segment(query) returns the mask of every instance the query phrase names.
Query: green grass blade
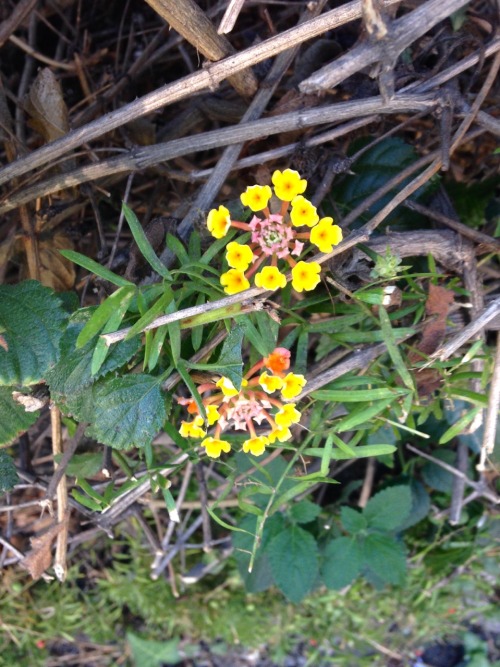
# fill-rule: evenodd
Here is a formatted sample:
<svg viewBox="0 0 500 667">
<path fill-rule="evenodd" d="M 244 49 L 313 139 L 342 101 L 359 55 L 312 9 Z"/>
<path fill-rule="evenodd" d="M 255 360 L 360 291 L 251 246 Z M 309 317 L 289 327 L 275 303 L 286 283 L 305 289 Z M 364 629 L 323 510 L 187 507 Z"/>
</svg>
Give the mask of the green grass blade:
<svg viewBox="0 0 500 667">
<path fill-rule="evenodd" d="M 165 279 L 169 281 L 173 281 L 171 275 L 167 268 L 162 263 L 156 254 L 146 236 L 144 231 L 135 214 L 124 202 L 122 205 L 124 215 L 128 223 L 136 243 L 140 251 L 143 256 L 153 269 L 157 273 Z"/>
<path fill-rule="evenodd" d="M 101 278 L 119 287 L 123 287 L 133 285 L 133 283 L 115 274 L 106 268 L 102 266 L 93 260 L 75 251 L 69 250 L 59 250 L 60 254 L 69 260 Z"/>
</svg>

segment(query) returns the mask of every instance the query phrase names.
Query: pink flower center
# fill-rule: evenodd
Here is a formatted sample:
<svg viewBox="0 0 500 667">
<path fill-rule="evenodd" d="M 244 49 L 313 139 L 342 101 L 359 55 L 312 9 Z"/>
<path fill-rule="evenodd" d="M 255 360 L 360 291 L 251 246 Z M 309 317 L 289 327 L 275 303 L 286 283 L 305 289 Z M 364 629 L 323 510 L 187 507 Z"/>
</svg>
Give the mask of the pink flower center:
<svg viewBox="0 0 500 667">
<path fill-rule="evenodd" d="M 289 254 L 288 244 L 294 237 L 293 230 L 287 225 L 283 223 L 283 216 L 274 213 L 267 218 L 261 219 L 255 215 L 249 225 L 252 230 L 252 242 L 258 244 L 264 254 L 270 256 L 275 255 L 281 258 Z"/>
</svg>

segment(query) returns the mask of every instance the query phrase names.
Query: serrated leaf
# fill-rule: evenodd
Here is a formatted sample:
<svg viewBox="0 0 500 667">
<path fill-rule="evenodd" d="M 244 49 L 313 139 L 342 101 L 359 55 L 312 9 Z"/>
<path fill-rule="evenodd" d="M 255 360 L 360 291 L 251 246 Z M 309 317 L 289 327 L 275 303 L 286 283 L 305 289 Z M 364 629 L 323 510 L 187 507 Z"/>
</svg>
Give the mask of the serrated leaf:
<svg viewBox="0 0 500 667">
<path fill-rule="evenodd" d="M 178 649 L 179 640 L 175 639 L 164 642 L 143 639 L 127 631 L 127 640 L 130 646 L 135 667 L 160 667 L 164 664 L 176 664 L 181 662 L 183 658 Z"/>
<path fill-rule="evenodd" d="M 18 483 L 19 479 L 13 459 L 4 451 L 0 449 L 0 493 L 4 493 L 10 491 Z"/>
<path fill-rule="evenodd" d="M 42 381 L 47 371 L 59 359 L 59 345 L 67 315 L 64 311 L 60 301 L 52 291 L 35 281 L 28 281 L 15 285 L 0 285 L 0 330 L 4 343 L 0 347 L 0 385 L 17 385 L 26 386 Z"/>
<path fill-rule="evenodd" d="M 146 443 L 150 443 L 161 428 L 166 418 L 165 402 L 160 389 L 161 382 L 159 378 L 144 374 L 131 374 L 129 375 L 98 383 L 94 388 L 94 399 L 95 403 L 94 420 L 87 433 L 102 443 L 118 449 L 125 449 L 133 447 L 143 447 Z"/>
<path fill-rule="evenodd" d="M 306 499 L 291 506 L 289 513 L 292 520 L 297 523 L 302 524 L 306 524 L 315 520 L 319 515 L 321 510 L 320 506 Z"/>
<path fill-rule="evenodd" d="M 341 518 L 342 524 L 345 530 L 350 533 L 357 533 L 363 530 L 367 527 L 367 521 L 365 517 L 362 513 L 352 508 L 345 506 L 341 506 Z"/>
<path fill-rule="evenodd" d="M 12 387 L 0 387 L 0 445 L 6 445 L 15 440 L 17 436 L 26 431 L 37 419 L 39 415 L 39 411 L 33 412 L 26 412 L 23 406 L 16 402 L 12 397 Z"/>
<path fill-rule="evenodd" d="M 311 591 L 316 581 L 318 570 L 318 548 L 314 537 L 308 532 L 295 524 L 286 528 L 271 540 L 266 550 L 268 554 L 274 579 L 278 587 L 291 602 L 298 603 Z"/>
<path fill-rule="evenodd" d="M 403 585 L 406 574 L 406 559 L 404 546 L 397 541 L 393 536 L 382 534 L 372 533 L 363 540 L 364 563 L 366 568 L 370 570 L 379 578 L 384 582 L 396 585 Z"/>
<path fill-rule="evenodd" d="M 247 532 L 232 532 L 233 553 L 241 577 L 248 593 L 257 593 L 268 589 L 274 582 L 268 555 L 265 550 L 266 544 L 277 534 L 282 531 L 284 522 L 282 514 L 276 514 L 267 520 L 263 532 L 261 545 L 257 550 L 253 565 L 252 573 L 248 571 L 251 555 L 254 545 L 255 535 L 257 527 L 257 516 L 247 516 L 240 522 L 239 527 Z"/>
<path fill-rule="evenodd" d="M 70 397 L 93 383 L 100 377 L 121 367 L 134 356 L 140 346 L 140 340 L 137 338 L 112 345 L 106 359 L 96 375 L 92 376 L 91 367 L 95 344 L 91 341 L 81 348 L 76 348 L 76 342 L 79 335 L 92 313 L 92 309 L 86 309 L 76 313 L 71 317 L 65 333 L 61 340 L 61 356 L 59 361 L 46 375 L 46 379 L 52 393 Z"/>
<path fill-rule="evenodd" d="M 451 493 L 454 475 L 436 463 L 430 461 L 425 463 L 422 469 L 422 477 L 424 482 L 433 489 L 445 493 Z M 433 457 L 450 465 L 455 465 L 456 460 L 456 456 L 455 452 L 449 449 L 440 449 L 433 452 Z"/>
<path fill-rule="evenodd" d="M 363 552 L 359 542 L 355 538 L 347 537 L 340 537 L 329 542 L 324 551 L 324 557 L 322 567 L 322 577 L 325 584 L 329 589 L 338 590 L 343 588 L 351 583 L 357 578 L 361 571 L 363 563 Z"/>
<path fill-rule="evenodd" d="M 67 467 L 66 471 L 67 475 L 82 478 L 87 478 L 92 477 L 101 471 L 103 466 L 103 456 L 102 452 L 95 453 L 89 452 L 90 453 L 76 454 L 73 455 Z"/>
<path fill-rule="evenodd" d="M 409 486 L 395 486 L 386 489 L 378 493 L 370 499 L 365 508 L 363 514 L 370 528 L 376 528 L 389 531 L 397 529 L 406 519 L 409 515 L 412 505 L 412 498 Z"/>
</svg>

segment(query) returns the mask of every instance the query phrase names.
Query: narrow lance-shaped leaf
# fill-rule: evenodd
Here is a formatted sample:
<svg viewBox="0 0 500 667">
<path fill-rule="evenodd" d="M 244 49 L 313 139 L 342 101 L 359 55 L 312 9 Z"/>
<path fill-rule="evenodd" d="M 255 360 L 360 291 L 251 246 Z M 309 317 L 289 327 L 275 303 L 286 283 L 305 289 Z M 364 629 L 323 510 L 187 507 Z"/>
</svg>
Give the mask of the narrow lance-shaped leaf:
<svg viewBox="0 0 500 667">
<path fill-rule="evenodd" d="M 112 315 L 117 311 L 121 311 L 129 305 L 136 291 L 136 286 L 121 287 L 100 304 L 80 333 L 76 342 L 76 348 L 82 347 L 101 331 Z"/>
<path fill-rule="evenodd" d="M 124 214 L 133 235 L 136 243 L 141 253 L 153 269 L 162 277 L 170 281 L 172 280 L 171 274 L 166 267 L 160 260 L 156 254 L 134 212 L 124 203 L 122 205 Z"/>
</svg>

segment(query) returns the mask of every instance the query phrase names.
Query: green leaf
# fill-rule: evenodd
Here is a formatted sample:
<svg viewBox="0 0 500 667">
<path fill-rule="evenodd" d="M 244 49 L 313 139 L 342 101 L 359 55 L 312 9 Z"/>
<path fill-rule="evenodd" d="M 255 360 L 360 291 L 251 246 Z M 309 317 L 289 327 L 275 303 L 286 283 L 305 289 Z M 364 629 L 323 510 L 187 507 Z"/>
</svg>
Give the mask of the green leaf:
<svg viewBox="0 0 500 667">
<path fill-rule="evenodd" d="M 166 418 L 166 413 L 164 399 L 160 389 L 161 379 L 144 374 L 132 374 L 98 383 L 94 386 L 94 401 L 95 405 L 94 422 L 88 430 L 87 434 L 102 443 L 118 449 L 125 449 L 133 447 L 143 447 L 146 443 L 150 443 L 161 428 Z"/>
<path fill-rule="evenodd" d="M 233 327 L 224 342 L 221 351 L 218 361 L 213 364 L 196 364 L 185 361 L 186 365 L 193 369 L 206 370 L 219 374 L 230 379 L 236 389 L 241 389 L 243 363 L 241 349 L 244 333 L 244 328 L 239 324 Z"/>
<path fill-rule="evenodd" d="M 169 233 L 167 233 L 166 241 L 166 245 L 176 256 L 182 268 L 190 264 L 191 260 L 184 246 L 180 240 L 176 237 Z"/>
<path fill-rule="evenodd" d="M 232 534 L 232 542 L 234 549 L 233 556 L 248 593 L 257 593 L 268 589 L 274 582 L 268 555 L 265 549 L 270 540 L 283 529 L 284 522 L 282 514 L 276 514 L 265 522 L 261 544 L 257 550 L 252 571 L 248 571 L 251 555 L 253 549 L 257 527 L 257 516 L 246 516 L 238 526 L 246 532 L 236 532 Z"/>
<path fill-rule="evenodd" d="M 101 471 L 103 466 L 103 456 L 102 452 L 93 453 L 92 451 L 88 453 L 78 454 L 73 455 L 66 469 L 66 473 L 70 476 L 81 478 L 85 478 L 93 477 Z"/>
<path fill-rule="evenodd" d="M 324 557 L 322 567 L 322 577 L 325 584 L 329 589 L 337 590 L 341 589 L 350 584 L 357 578 L 361 571 L 363 563 L 363 551 L 358 540 L 350 537 L 340 537 L 329 542 L 324 551 Z"/>
<path fill-rule="evenodd" d="M 386 387 L 362 390 L 353 390 L 350 388 L 343 390 L 332 390 L 328 389 L 315 391 L 311 393 L 312 397 L 318 400 L 346 403 L 347 402 L 363 402 L 376 400 L 380 400 L 391 397 L 396 398 L 407 393 L 407 389 L 394 389 Z"/>
<path fill-rule="evenodd" d="M 18 483 L 19 479 L 13 459 L 4 451 L 0 449 L 0 494 L 10 491 Z"/>
<path fill-rule="evenodd" d="M 136 286 L 121 287 L 117 290 L 98 306 L 80 333 L 76 343 L 77 348 L 82 347 L 98 334 L 116 311 L 125 312 L 136 292 Z"/>
<path fill-rule="evenodd" d="M 412 496 L 409 486 L 394 486 L 386 489 L 378 493 L 369 500 L 364 510 L 364 516 L 370 528 L 375 528 L 389 531 L 397 529 L 406 519 L 410 513 L 412 505 Z"/>
<path fill-rule="evenodd" d="M 411 391 L 415 391 L 415 387 L 413 379 L 404 361 L 399 348 L 398 343 L 390 322 L 389 316 L 385 308 L 381 307 L 379 310 L 379 315 L 381 326 L 384 336 L 384 341 L 396 371 L 405 385 Z"/>
<path fill-rule="evenodd" d="M 164 642 L 155 641 L 147 639 L 143 639 L 131 632 L 127 632 L 127 640 L 130 646 L 135 667 L 161 667 L 164 663 L 173 664 L 180 663 L 183 659 L 183 655 L 178 651 L 179 640 L 175 639 Z"/>
<path fill-rule="evenodd" d="M 367 528 L 367 521 L 361 512 L 347 506 L 341 506 L 341 518 L 342 524 L 345 530 L 350 533 L 357 533 Z"/>
<path fill-rule="evenodd" d="M 386 534 L 372 533 L 363 540 L 364 565 L 368 569 L 384 582 L 396 585 L 403 585 L 406 573 L 406 559 L 404 546 L 397 541 L 394 537 Z"/>
<path fill-rule="evenodd" d="M 146 235 L 134 212 L 123 202 L 122 207 L 124 215 L 128 223 L 137 245 L 140 251 L 143 256 L 157 274 L 169 281 L 172 281 L 172 276 L 164 264 L 159 259 L 146 236 Z"/>
<path fill-rule="evenodd" d="M 202 398 L 195 383 L 188 372 L 187 367 L 187 361 L 181 360 L 178 364 L 177 369 L 179 374 L 184 382 L 188 388 L 201 416 L 206 420 L 206 412 L 205 407 L 202 401 Z"/>
<path fill-rule="evenodd" d="M 133 357 L 140 347 L 140 340 L 136 338 L 128 341 L 123 341 L 112 345 L 105 361 L 95 376 L 92 375 L 91 367 L 94 350 L 94 345 L 92 341 L 80 348 L 76 348 L 76 342 L 81 331 L 92 315 L 93 309 L 85 309 L 75 313 L 70 319 L 68 326 L 61 340 L 61 356 L 59 361 L 46 375 L 46 379 L 52 393 L 60 394 L 59 400 L 63 396 L 71 397 L 90 385 L 102 376 L 121 367 Z"/>
<path fill-rule="evenodd" d="M 291 520 L 300 524 L 306 524 L 315 520 L 319 515 L 321 510 L 320 506 L 306 499 L 299 502 L 291 506 L 289 513 Z"/>
<path fill-rule="evenodd" d="M 318 572 L 318 548 L 314 537 L 308 532 L 296 525 L 292 525 L 286 528 L 271 540 L 266 550 L 269 556 L 273 575 L 277 586 L 291 602 L 298 603 L 311 591 L 316 581 Z"/>
<path fill-rule="evenodd" d="M 28 281 L 15 285 L 0 285 L 0 333 L 4 342 L 0 347 L 0 385 L 17 385 L 26 386 L 42 381 L 47 371 L 59 359 L 59 345 L 67 316 L 60 301 L 52 291 L 35 281 Z"/>
<path fill-rule="evenodd" d="M 0 445 L 6 445 L 14 441 L 19 435 L 27 430 L 38 419 L 39 411 L 33 412 L 26 412 L 23 406 L 16 402 L 12 397 L 12 387 L 0 387 Z"/>
<path fill-rule="evenodd" d="M 422 467 L 422 477 L 425 484 L 438 491 L 445 493 L 451 493 L 454 475 L 436 463 L 429 461 Z M 455 452 L 449 449 L 441 449 L 433 452 L 433 457 L 455 467 L 456 460 L 456 456 Z"/>
<path fill-rule="evenodd" d="M 372 404 L 356 406 L 349 414 L 338 422 L 335 429 L 338 432 L 342 432 L 350 430 L 366 422 L 372 421 L 374 417 L 382 412 L 395 400 L 395 396 L 386 399 L 375 401 Z"/>
<path fill-rule="evenodd" d="M 92 358 L 91 369 L 92 376 L 97 375 L 110 351 L 110 347 L 103 338 L 99 338 L 96 343 Z M 127 300 L 123 300 L 109 318 L 104 327 L 102 333 L 110 333 L 118 330 L 125 315 L 128 307 L 129 302 Z"/>
<path fill-rule="evenodd" d="M 159 316 L 164 314 L 167 307 L 173 299 L 173 291 L 167 286 L 165 286 L 165 291 L 157 300 L 137 322 L 135 322 L 128 332 L 125 340 L 132 338 L 138 334 L 156 318 Z"/>
<path fill-rule="evenodd" d="M 439 439 L 439 444 L 445 444 L 454 438 L 462 434 L 467 428 L 474 420 L 481 409 L 482 408 L 478 407 L 467 412 L 451 426 L 445 432 Z"/>
<path fill-rule="evenodd" d="M 394 453 L 396 450 L 396 446 L 385 444 L 377 444 L 373 445 L 360 446 L 353 448 L 355 454 L 355 458 L 360 458 L 376 456 L 381 456 Z M 324 457 L 326 448 L 315 448 L 308 448 L 303 451 L 304 455 L 319 457 L 325 460 Z M 331 450 L 330 457 L 331 460 L 346 460 L 352 458 L 352 456 L 340 450 Z M 329 441 L 333 444 L 333 439 Z"/>
<path fill-rule="evenodd" d="M 86 269 L 90 272 L 118 287 L 131 286 L 134 284 L 133 283 L 115 274 L 106 268 L 102 266 L 93 260 L 75 251 L 69 250 L 60 250 L 59 252 L 67 259 L 80 266 Z"/>
</svg>

